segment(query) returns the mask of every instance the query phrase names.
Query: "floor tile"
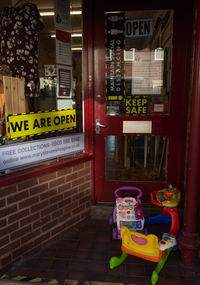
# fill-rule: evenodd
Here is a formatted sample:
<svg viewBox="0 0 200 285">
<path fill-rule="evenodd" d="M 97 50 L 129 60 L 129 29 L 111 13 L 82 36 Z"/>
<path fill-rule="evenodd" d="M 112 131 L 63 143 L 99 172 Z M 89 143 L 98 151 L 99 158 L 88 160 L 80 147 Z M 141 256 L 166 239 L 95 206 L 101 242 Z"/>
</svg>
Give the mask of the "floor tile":
<svg viewBox="0 0 200 285">
<path fill-rule="evenodd" d="M 112 240 L 112 228 L 106 220 L 90 220 L 78 227 L 78 226 L 65 233 L 62 237 L 31 257 L 20 261 L 15 264 L 6 272 L 10 279 L 15 276 L 23 275 L 23 276 L 54 279 L 58 280 L 59 284 L 66 285 L 84 285 L 88 284 L 96 285 L 103 284 L 108 285 L 122 282 L 123 285 L 150 285 L 152 273 L 156 266 L 155 263 L 130 255 L 126 259 L 123 264 L 114 269 L 110 269 L 109 264 L 109 259 L 113 256 L 121 256 L 121 240 Z M 179 251 L 172 251 L 166 263 L 160 273 L 158 281 L 156 285 L 200 285 L 200 259 L 198 264 L 191 268 L 187 268 L 181 264 Z M 149 229 L 157 233 L 160 228 L 153 224 Z M 71 280 L 75 283 L 65 283 Z"/>
</svg>

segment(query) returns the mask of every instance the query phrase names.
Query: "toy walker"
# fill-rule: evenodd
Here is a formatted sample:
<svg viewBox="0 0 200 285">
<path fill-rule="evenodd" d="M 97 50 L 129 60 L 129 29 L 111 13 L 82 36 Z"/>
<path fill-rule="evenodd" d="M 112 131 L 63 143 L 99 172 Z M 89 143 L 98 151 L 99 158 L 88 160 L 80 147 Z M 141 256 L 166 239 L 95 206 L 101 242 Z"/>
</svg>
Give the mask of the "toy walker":
<svg viewBox="0 0 200 285">
<path fill-rule="evenodd" d="M 114 194 L 116 199 L 116 205 L 112 215 L 109 218 L 109 222 L 111 225 L 114 221 L 115 224 L 116 222 L 117 228 L 113 228 L 112 232 L 112 236 L 114 240 L 116 239 L 120 239 L 122 238 L 121 233 L 121 229 L 124 225 L 125 226 L 131 231 L 138 231 L 142 232 L 144 227 L 144 221 L 145 221 L 144 217 L 140 198 L 141 198 L 142 194 L 142 190 L 136 187 L 125 186 L 119 188 L 115 190 Z M 132 197 L 124 197 L 124 198 L 119 196 L 119 192 L 123 192 L 123 191 L 127 193 L 128 191 L 133 192 L 133 191 L 138 193 L 136 198 Z"/>
<path fill-rule="evenodd" d="M 170 223 L 171 225 L 169 233 L 164 233 L 161 240 L 154 234 L 150 234 L 146 235 L 138 232 L 132 232 L 125 226 L 121 227 L 122 241 L 122 253 L 120 257 L 112 257 L 110 260 L 110 268 L 112 269 L 118 266 L 123 263 L 123 262 L 129 254 L 154 262 L 158 262 L 157 266 L 153 272 L 151 277 L 151 281 L 153 285 L 157 282 L 159 273 L 163 267 L 172 249 L 177 243 L 176 238 L 178 234 L 179 230 L 179 220 L 177 208 L 178 204 L 180 200 L 180 191 L 170 185 L 169 187 L 158 191 L 153 191 L 151 194 L 151 200 L 155 205 L 163 207 L 162 214 L 154 217 L 149 217 L 149 222 L 157 222 L 164 221 L 164 223 Z"/>
</svg>

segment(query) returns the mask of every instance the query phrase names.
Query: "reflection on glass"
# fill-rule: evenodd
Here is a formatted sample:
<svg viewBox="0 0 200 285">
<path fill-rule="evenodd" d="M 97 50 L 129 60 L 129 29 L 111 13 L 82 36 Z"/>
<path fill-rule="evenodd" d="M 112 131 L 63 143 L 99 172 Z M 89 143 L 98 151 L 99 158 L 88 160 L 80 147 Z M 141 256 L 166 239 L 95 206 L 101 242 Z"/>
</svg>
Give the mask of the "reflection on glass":
<svg viewBox="0 0 200 285">
<path fill-rule="evenodd" d="M 106 13 L 106 18 L 105 35 L 106 39 L 105 54 L 106 80 L 105 84 L 106 102 L 106 115 L 112 115 L 140 116 L 143 115 L 164 115 L 169 113 L 169 105 L 170 89 L 172 44 L 173 28 L 173 10 L 166 10 L 155 11 L 131 11 L 111 13 Z"/>
<path fill-rule="evenodd" d="M 106 136 L 106 180 L 121 181 L 165 181 L 166 179 L 167 158 L 168 142 L 168 138 L 164 136 Z"/>
</svg>

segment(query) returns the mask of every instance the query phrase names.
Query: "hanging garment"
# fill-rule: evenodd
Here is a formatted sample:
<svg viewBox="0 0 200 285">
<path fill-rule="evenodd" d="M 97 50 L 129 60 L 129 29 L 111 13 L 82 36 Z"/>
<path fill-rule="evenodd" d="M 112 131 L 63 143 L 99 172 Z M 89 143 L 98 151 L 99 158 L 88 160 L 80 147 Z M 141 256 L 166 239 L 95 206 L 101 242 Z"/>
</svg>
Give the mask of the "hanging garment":
<svg viewBox="0 0 200 285">
<path fill-rule="evenodd" d="M 7 65 L 12 72 L 12 75 L 15 77 L 24 78 L 25 82 L 25 95 L 28 97 L 35 97 L 39 96 L 39 84 L 38 61 L 38 33 L 44 26 L 38 10 L 36 4 L 27 3 L 16 7 L 6 8 L 0 12 L 0 45 L 1 63 Z"/>
</svg>

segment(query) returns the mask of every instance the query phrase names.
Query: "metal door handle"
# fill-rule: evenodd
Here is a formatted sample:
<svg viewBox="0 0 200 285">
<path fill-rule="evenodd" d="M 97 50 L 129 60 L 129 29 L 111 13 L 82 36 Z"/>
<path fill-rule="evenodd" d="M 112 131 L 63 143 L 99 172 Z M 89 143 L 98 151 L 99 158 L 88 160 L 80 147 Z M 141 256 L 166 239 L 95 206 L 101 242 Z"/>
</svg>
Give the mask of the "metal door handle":
<svg viewBox="0 0 200 285">
<path fill-rule="evenodd" d="M 106 126 L 107 125 L 99 124 L 101 123 L 96 123 L 97 126 L 105 128 Z"/>
<path fill-rule="evenodd" d="M 101 124 L 99 119 L 97 119 L 96 122 L 96 134 L 99 134 L 100 132 L 100 128 L 103 127 L 101 128 L 105 128 L 108 126 Z"/>
</svg>

